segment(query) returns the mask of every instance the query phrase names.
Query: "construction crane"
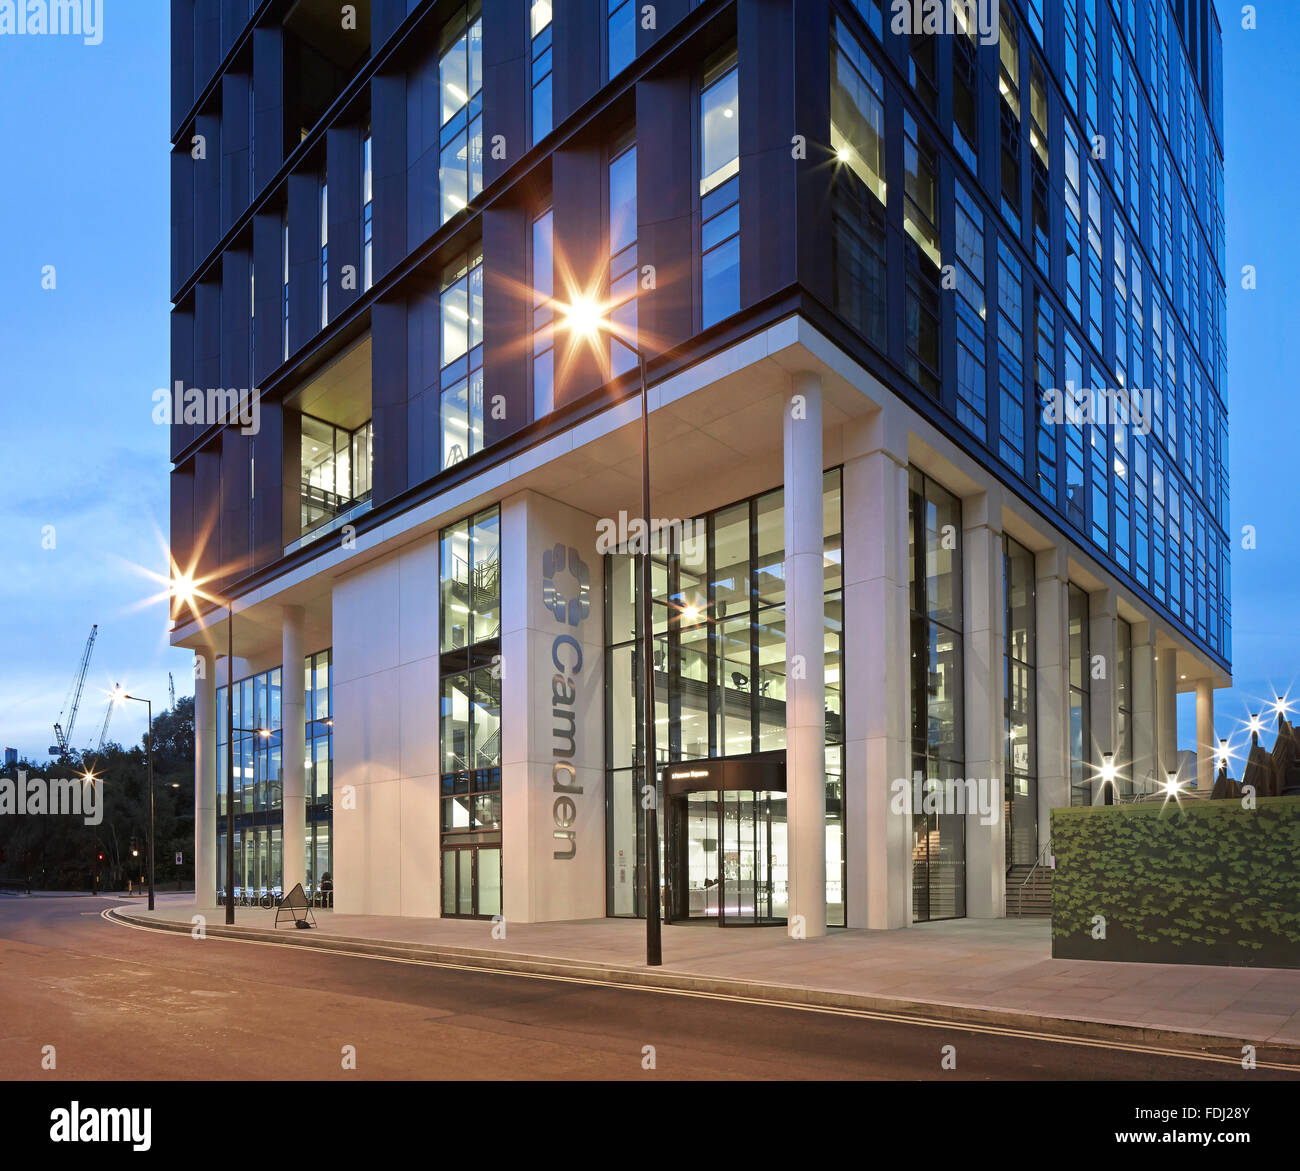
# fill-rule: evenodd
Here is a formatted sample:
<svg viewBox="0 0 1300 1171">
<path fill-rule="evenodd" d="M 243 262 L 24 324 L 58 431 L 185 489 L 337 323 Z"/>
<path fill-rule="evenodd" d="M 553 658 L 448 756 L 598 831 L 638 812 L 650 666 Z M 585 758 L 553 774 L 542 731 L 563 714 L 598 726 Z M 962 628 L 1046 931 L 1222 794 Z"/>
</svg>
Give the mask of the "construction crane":
<svg viewBox="0 0 1300 1171">
<path fill-rule="evenodd" d="M 169 693 L 170 709 L 175 711 L 176 705 L 176 696 L 173 672 L 169 672 Z"/>
<path fill-rule="evenodd" d="M 63 759 L 70 755 L 72 737 L 98 628 L 96 623 L 92 628 L 84 649 L 78 669 L 58 720 L 54 725 L 55 738 L 57 743 L 49 748 L 49 754 Z"/>
<path fill-rule="evenodd" d="M 96 749 L 96 753 L 101 753 L 104 749 L 113 712 L 118 705 L 118 701 L 120 690 L 120 684 L 115 687 L 113 694 L 109 698 Z"/>
</svg>

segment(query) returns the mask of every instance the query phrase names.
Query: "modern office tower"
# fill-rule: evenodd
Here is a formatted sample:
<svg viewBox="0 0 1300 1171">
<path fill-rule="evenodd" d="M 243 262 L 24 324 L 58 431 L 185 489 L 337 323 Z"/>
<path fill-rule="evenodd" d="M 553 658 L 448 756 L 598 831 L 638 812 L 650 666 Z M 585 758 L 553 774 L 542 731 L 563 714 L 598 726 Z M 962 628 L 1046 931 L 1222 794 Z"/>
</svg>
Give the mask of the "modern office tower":
<svg viewBox="0 0 1300 1171">
<path fill-rule="evenodd" d="M 1213 692 L 1231 682 L 1221 69 L 1219 21 L 1209 0 L 1030 0 L 914 6 L 880 0 L 438 0 L 173 1 L 173 379 L 186 393 L 173 427 L 171 549 L 217 601 L 177 612 L 173 643 L 196 653 L 198 901 L 224 887 L 226 771 L 233 772 L 239 890 L 330 886 L 338 911 L 530 921 L 645 915 L 647 849 L 662 850 L 662 906 L 668 921 L 892 928 L 935 918 L 1003 916 L 1011 887 L 1047 852 L 1050 809 L 1139 797 L 1177 766 L 1176 693 L 1196 692 L 1200 747 L 1211 741 Z M 655 775 L 645 775 L 639 554 L 652 557 Z M 257 389 L 253 421 L 212 418 L 212 388 Z M 641 358 L 648 383 L 651 517 L 641 517 Z M 654 799 L 662 833 L 649 844 L 644 807 Z"/>
</svg>

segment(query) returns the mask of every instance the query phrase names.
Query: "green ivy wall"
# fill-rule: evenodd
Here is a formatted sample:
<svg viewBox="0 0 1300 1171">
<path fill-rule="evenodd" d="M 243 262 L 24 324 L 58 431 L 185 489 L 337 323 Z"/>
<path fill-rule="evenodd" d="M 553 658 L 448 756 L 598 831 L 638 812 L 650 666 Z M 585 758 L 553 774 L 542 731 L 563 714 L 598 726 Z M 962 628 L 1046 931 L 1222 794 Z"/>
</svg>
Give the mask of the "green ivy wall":
<svg viewBox="0 0 1300 1171">
<path fill-rule="evenodd" d="M 1264 798 L 1251 810 L 1232 800 L 1058 809 L 1051 812 L 1052 845 L 1057 865 L 1053 879 L 1052 955 L 1059 958 L 1300 968 L 1300 798 Z M 1094 938 L 1094 916 L 1105 918 L 1105 939 Z"/>
</svg>

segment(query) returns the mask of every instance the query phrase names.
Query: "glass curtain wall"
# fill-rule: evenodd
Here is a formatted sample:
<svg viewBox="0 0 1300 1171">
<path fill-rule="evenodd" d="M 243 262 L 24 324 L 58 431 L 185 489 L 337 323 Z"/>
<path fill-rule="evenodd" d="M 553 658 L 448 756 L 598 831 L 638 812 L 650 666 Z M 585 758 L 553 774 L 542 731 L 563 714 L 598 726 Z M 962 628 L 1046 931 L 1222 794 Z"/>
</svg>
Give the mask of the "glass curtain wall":
<svg viewBox="0 0 1300 1171">
<path fill-rule="evenodd" d="M 300 521 L 303 535 L 327 522 L 353 506 L 369 499 L 371 494 L 373 458 L 373 430 L 371 420 L 352 431 L 309 415 L 303 414 L 301 418 L 300 456 L 301 460 Z"/>
<path fill-rule="evenodd" d="M 1118 769 L 1115 784 L 1116 799 L 1122 801 L 1132 800 L 1137 792 L 1139 779 L 1133 775 L 1133 730 L 1132 627 L 1125 619 L 1117 619 L 1116 626 L 1117 655 L 1116 666 L 1117 738 L 1115 746 L 1115 764 Z"/>
<path fill-rule="evenodd" d="M 1005 839 L 1007 867 L 1035 862 L 1038 849 L 1038 818 L 1036 748 L 1036 677 L 1035 570 L 1034 555 L 1009 537 L 1004 537 L 1005 652 L 1004 656 L 1005 752 Z"/>
<path fill-rule="evenodd" d="M 657 767 L 677 761 L 746 755 L 785 748 L 786 665 L 783 490 L 779 489 L 689 521 L 660 541 L 652 554 Z M 642 798 L 644 760 L 637 557 L 619 552 L 606 558 L 608 913 L 613 916 L 644 916 L 645 831 Z M 844 852 L 842 681 L 843 625 L 841 476 L 835 469 L 824 478 L 825 640 L 828 924 L 844 925 Z"/>
<path fill-rule="evenodd" d="M 307 657 L 304 664 L 306 800 L 305 889 L 308 896 L 332 907 L 333 898 L 332 825 L 332 655 L 328 649 Z"/>
<path fill-rule="evenodd" d="M 283 893 L 283 734 L 281 708 L 281 667 L 235 682 L 234 691 L 235 898 L 275 898 Z M 309 656 L 304 660 L 306 709 L 304 727 L 307 812 L 305 837 L 307 894 L 317 894 L 322 877 L 331 869 L 332 807 L 332 675 L 329 649 Z M 217 867 L 219 892 L 224 892 L 226 877 L 227 714 L 228 688 L 217 689 Z"/>
<path fill-rule="evenodd" d="M 501 773 L 500 532 L 499 509 L 493 508 L 446 528 L 441 535 L 440 625 L 441 633 L 440 694 L 442 915 L 449 917 L 486 918 L 501 914 Z"/>
<path fill-rule="evenodd" d="M 910 560 L 913 770 L 923 783 L 921 808 L 913 801 L 913 917 L 916 922 L 965 916 L 965 819 L 957 794 L 964 766 L 963 605 L 961 502 L 913 467 L 910 472 Z"/>
<path fill-rule="evenodd" d="M 1070 584 L 1068 591 L 1070 661 L 1070 806 L 1090 805 L 1092 801 L 1091 769 L 1089 763 L 1089 752 L 1091 741 L 1090 716 L 1090 697 L 1091 665 L 1088 594 L 1079 587 Z"/>
<path fill-rule="evenodd" d="M 440 111 L 439 154 L 439 190 L 441 222 L 445 223 L 462 210 L 481 192 L 483 139 L 482 120 L 482 22 L 480 4 L 476 1 L 457 12 L 441 32 L 438 82 Z"/>
</svg>

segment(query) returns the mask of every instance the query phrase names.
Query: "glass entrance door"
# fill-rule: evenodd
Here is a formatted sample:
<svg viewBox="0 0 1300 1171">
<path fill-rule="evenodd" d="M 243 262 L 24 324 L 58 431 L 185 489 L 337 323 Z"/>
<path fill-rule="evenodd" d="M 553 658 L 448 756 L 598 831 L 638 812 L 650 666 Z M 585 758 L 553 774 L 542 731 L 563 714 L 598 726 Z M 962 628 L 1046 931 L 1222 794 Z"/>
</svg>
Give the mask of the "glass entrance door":
<svg viewBox="0 0 1300 1171">
<path fill-rule="evenodd" d="M 674 798 L 671 830 L 673 919 L 677 921 L 718 921 L 720 912 L 718 793 L 704 790 Z"/>
<path fill-rule="evenodd" d="M 788 914 L 788 886 L 785 793 L 742 790 L 722 793 L 723 877 L 723 920 L 728 925 L 756 925 L 783 922 Z"/>
<path fill-rule="evenodd" d="M 748 926 L 784 923 L 788 913 L 788 857 L 786 827 L 786 796 L 783 792 L 707 790 L 675 797 L 672 801 L 669 834 L 672 920 L 679 922 L 714 922 L 724 926 Z"/>
</svg>

